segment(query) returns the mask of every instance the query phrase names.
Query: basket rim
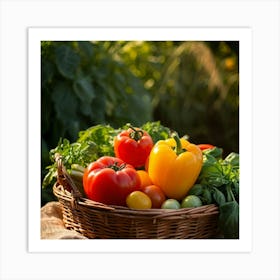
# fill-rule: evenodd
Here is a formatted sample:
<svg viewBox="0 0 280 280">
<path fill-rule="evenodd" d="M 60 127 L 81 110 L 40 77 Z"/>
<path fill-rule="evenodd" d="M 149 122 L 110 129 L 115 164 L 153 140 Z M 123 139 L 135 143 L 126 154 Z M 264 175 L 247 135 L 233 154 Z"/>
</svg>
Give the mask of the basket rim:
<svg viewBox="0 0 280 280">
<path fill-rule="evenodd" d="M 80 206 L 95 210 L 112 212 L 115 214 L 121 214 L 137 216 L 142 216 L 144 215 L 148 217 L 161 217 L 176 216 L 176 217 L 181 215 L 185 217 L 190 216 L 194 217 L 198 215 L 198 216 L 218 214 L 218 206 L 215 204 L 201 205 L 203 206 L 189 208 L 171 209 L 152 208 L 150 209 L 132 209 L 123 206 L 109 205 L 94 201 L 84 197 L 74 197 L 72 193 L 64 189 L 63 185 L 59 184 L 59 182 L 56 182 L 53 187 L 53 191 L 56 197 L 70 203 L 75 207 Z M 72 202 L 75 201 L 75 203 Z"/>
</svg>

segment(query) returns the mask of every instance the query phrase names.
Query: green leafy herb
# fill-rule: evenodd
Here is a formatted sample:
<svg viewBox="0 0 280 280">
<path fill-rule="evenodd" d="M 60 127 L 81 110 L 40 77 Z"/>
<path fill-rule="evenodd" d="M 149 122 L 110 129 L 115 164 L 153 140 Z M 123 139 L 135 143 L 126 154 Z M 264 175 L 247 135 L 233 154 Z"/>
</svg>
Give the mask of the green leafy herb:
<svg viewBox="0 0 280 280">
<path fill-rule="evenodd" d="M 231 166 L 234 166 L 239 167 L 239 154 L 233 152 L 229 154 L 224 160 L 226 162 L 231 164 Z"/>
<path fill-rule="evenodd" d="M 233 201 L 227 202 L 221 205 L 220 205 L 219 209 L 220 213 L 219 218 L 219 226 L 224 235 L 225 238 L 231 239 L 235 238 L 239 238 L 239 205 L 234 199 Z"/>
<path fill-rule="evenodd" d="M 213 203 L 211 192 L 210 188 L 207 186 L 205 186 L 202 193 L 201 198 L 202 202 L 204 203 L 202 204 L 209 204 Z"/>
<path fill-rule="evenodd" d="M 149 134 L 152 138 L 154 143 L 155 143 L 160 140 L 164 140 L 171 137 L 171 130 L 167 127 L 163 126 L 159 121 L 155 122 L 148 122 L 143 125 L 142 126 L 141 128 L 149 133 Z"/>
<path fill-rule="evenodd" d="M 216 148 L 218 149 L 211 149 L 203 151 L 203 165 L 200 174 L 196 183 L 190 191 L 189 194 L 195 194 L 199 196 L 204 204 L 216 203 L 219 207 L 219 227 L 225 238 L 239 238 L 239 154 L 235 153 L 231 153 L 224 159 L 222 159 L 222 149 Z"/>
<path fill-rule="evenodd" d="M 92 141 L 88 140 L 80 143 L 78 142 L 71 143 L 66 139 L 60 139 L 57 147 L 50 151 L 50 157 L 53 164 L 47 167 L 48 172 L 44 178 L 42 184 L 43 188 L 53 185 L 56 179 L 56 175 L 57 167 L 54 161 L 54 154 L 59 153 L 63 158 L 63 162 L 67 170 L 71 170 L 71 165 L 75 163 L 85 167 L 89 163 L 94 160 L 98 157 L 98 148 L 96 143 Z"/>
<path fill-rule="evenodd" d="M 114 151 L 113 144 L 114 138 L 121 130 L 121 128 L 117 129 L 115 129 L 109 125 L 97 125 L 92 127 L 91 127 L 86 130 L 82 131 L 79 132 L 79 136 L 77 140 L 78 143 L 84 143 L 90 141 L 96 144 L 96 156 L 94 160 L 104 155 L 114 156 Z"/>
<path fill-rule="evenodd" d="M 203 151 L 203 155 L 207 157 L 207 156 L 211 156 L 217 159 L 223 158 L 222 157 L 223 149 L 221 148 L 215 147 L 210 149 L 206 149 Z"/>
<path fill-rule="evenodd" d="M 188 195 L 194 195 L 198 196 L 202 195 L 202 194 L 204 190 L 204 186 L 200 184 L 195 184 L 188 193 Z"/>
<path fill-rule="evenodd" d="M 214 187 L 213 188 L 213 198 L 214 200 L 219 206 L 224 204 L 226 201 L 225 194 L 224 196 L 223 192 L 218 189 Z"/>
</svg>

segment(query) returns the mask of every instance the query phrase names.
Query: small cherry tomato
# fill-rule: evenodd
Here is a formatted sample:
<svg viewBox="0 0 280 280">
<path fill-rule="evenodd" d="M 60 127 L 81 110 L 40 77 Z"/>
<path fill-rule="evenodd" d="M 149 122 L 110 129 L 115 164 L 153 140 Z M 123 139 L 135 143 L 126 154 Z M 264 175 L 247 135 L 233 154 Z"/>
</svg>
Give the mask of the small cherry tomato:
<svg viewBox="0 0 280 280">
<path fill-rule="evenodd" d="M 140 178 L 141 183 L 141 187 L 145 187 L 146 186 L 151 185 L 153 184 L 149 176 L 147 171 L 141 170 L 137 170 L 137 172 Z"/>
<path fill-rule="evenodd" d="M 165 195 L 161 189 L 161 188 L 155 185 L 147 185 L 149 186 L 142 187 L 141 190 L 142 191 L 147 195 L 149 196 L 152 202 L 152 208 L 161 208 L 162 203 L 166 200 L 166 196 Z"/>
<path fill-rule="evenodd" d="M 126 201 L 127 206 L 132 209 L 150 209 L 152 206 L 152 202 L 148 195 L 147 195 L 141 191 L 133 191 L 127 196 Z"/>
</svg>

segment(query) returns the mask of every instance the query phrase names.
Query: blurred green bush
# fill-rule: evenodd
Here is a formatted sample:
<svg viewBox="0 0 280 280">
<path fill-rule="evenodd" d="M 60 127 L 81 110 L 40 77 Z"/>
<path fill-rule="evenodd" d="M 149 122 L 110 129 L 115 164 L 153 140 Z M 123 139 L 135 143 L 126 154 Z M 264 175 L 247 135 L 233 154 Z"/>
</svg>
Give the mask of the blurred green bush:
<svg viewBox="0 0 280 280">
<path fill-rule="evenodd" d="M 160 120 L 162 124 L 178 131 L 181 136 L 187 134 L 194 143 L 211 143 L 223 148 L 226 153 L 239 150 L 239 68 L 238 64 L 239 52 L 238 42 L 196 42 L 134 41 L 90 42 L 84 41 L 74 42 L 42 41 L 41 46 L 41 114 L 42 155 L 42 179 L 45 174 L 45 168 L 49 163 L 49 150 L 57 146 L 60 137 L 73 141 L 77 138 L 78 132 L 96 124 L 109 124 L 116 128 L 128 122 L 134 125 L 140 125 L 148 121 Z"/>
<path fill-rule="evenodd" d="M 95 43 L 85 42 L 42 42 L 41 47 L 42 60 L 41 63 L 41 108 L 42 158 L 42 166 L 45 167 L 49 160 L 49 149 L 54 148 L 57 144 L 60 137 L 65 137 L 72 141 L 77 138 L 78 132 L 95 124 L 102 123 L 109 123 L 116 128 L 128 122 L 138 125 L 152 119 L 152 114 L 151 95 L 144 87 L 141 80 L 134 75 L 130 71 L 115 49 L 115 44 L 110 42 L 99 42 Z"/>
</svg>

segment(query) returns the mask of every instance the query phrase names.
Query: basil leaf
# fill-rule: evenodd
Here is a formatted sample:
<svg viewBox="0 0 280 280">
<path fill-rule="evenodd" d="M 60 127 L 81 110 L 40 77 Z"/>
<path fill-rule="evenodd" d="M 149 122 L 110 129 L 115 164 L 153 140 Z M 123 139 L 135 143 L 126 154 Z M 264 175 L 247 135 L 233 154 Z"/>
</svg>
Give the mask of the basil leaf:
<svg viewBox="0 0 280 280">
<path fill-rule="evenodd" d="M 224 160 L 226 162 L 232 165 L 232 166 L 236 166 L 239 167 L 239 154 L 233 152 L 229 154 Z"/>
<path fill-rule="evenodd" d="M 214 201 L 212 201 L 212 196 L 210 191 L 208 187 L 205 187 L 201 196 L 201 197 L 203 204 L 210 204 Z"/>
<path fill-rule="evenodd" d="M 217 188 L 213 188 L 213 198 L 219 206 L 223 205 L 226 201 L 224 194 L 219 190 Z"/>
<path fill-rule="evenodd" d="M 220 206 L 219 209 L 220 214 L 219 215 L 219 227 L 223 233 L 224 237 L 225 238 L 230 239 L 234 239 L 239 238 L 239 204 L 235 201 L 230 201 L 232 202 L 227 202 Z"/>
<path fill-rule="evenodd" d="M 215 147 L 211 149 L 207 149 L 203 151 L 203 154 L 209 156 L 211 156 L 217 159 L 218 159 L 222 157 L 223 149 L 221 148 Z"/>
<path fill-rule="evenodd" d="M 194 195 L 199 196 L 203 193 L 204 187 L 203 185 L 199 184 L 195 184 L 190 190 L 188 193 L 188 195 Z"/>
</svg>

